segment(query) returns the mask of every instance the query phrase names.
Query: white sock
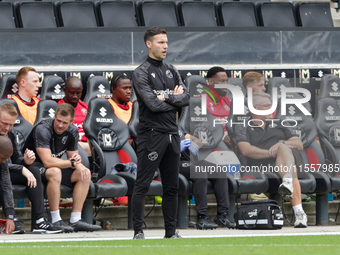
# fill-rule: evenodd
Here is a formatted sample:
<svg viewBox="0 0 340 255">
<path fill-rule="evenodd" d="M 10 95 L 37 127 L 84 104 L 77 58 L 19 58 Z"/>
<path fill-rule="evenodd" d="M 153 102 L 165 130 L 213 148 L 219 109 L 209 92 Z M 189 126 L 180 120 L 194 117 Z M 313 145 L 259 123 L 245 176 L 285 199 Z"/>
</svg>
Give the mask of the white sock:
<svg viewBox="0 0 340 255">
<path fill-rule="evenodd" d="M 44 221 L 44 218 L 39 218 L 41 219 L 36 220 L 36 224 L 38 224 Z"/>
<path fill-rule="evenodd" d="M 79 221 L 80 219 L 81 221 L 81 212 L 72 212 L 71 214 L 70 223 L 74 223 Z"/>
<path fill-rule="evenodd" d="M 52 224 L 58 221 L 62 220 L 60 214 L 60 210 L 56 210 L 58 211 L 52 211 L 50 212 L 52 217 Z"/>
<path fill-rule="evenodd" d="M 283 177 L 283 181 L 285 181 L 285 180 L 289 182 L 292 182 L 292 175 L 290 174 L 285 174 Z"/>
<path fill-rule="evenodd" d="M 294 214 L 295 214 L 299 211 L 301 210 L 302 212 L 303 210 L 302 204 L 298 204 L 298 205 L 293 206 Z"/>
</svg>

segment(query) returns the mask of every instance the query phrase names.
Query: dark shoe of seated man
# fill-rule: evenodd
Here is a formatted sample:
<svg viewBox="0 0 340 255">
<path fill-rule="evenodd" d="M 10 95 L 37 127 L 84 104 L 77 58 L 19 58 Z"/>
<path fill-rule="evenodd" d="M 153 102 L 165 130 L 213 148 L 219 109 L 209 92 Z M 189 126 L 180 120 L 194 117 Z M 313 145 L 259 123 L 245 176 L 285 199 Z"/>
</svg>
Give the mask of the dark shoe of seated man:
<svg viewBox="0 0 340 255">
<path fill-rule="evenodd" d="M 33 232 L 43 233 L 48 234 L 55 234 L 63 232 L 63 228 L 55 226 L 45 219 L 42 222 L 38 223 L 33 226 Z"/>
<path fill-rule="evenodd" d="M 196 225 L 197 229 L 201 230 L 206 229 L 215 229 L 219 226 L 218 225 L 212 222 L 208 216 L 204 215 L 200 215 L 197 217 L 197 221 Z"/>
<path fill-rule="evenodd" d="M 14 230 L 12 233 L 13 234 L 23 234 L 27 232 L 25 230 L 19 221 L 19 219 L 18 218 L 14 218 L 15 229 Z"/>
<path fill-rule="evenodd" d="M 229 218 L 229 215 L 226 213 L 222 214 L 218 214 L 215 218 L 215 223 L 222 227 L 235 228 L 236 228 L 236 224 L 235 222 L 231 222 Z"/>
<path fill-rule="evenodd" d="M 70 223 L 69 225 L 73 228 L 75 232 L 82 231 L 92 232 L 95 231 L 102 230 L 101 226 L 95 225 L 90 224 L 81 219 L 81 220 L 78 221 L 74 223 Z"/>
<path fill-rule="evenodd" d="M 70 226 L 63 222 L 65 221 L 62 220 L 60 220 L 58 221 L 54 223 L 53 222 L 53 226 L 57 228 L 61 228 L 62 229 L 64 233 L 70 233 L 74 232 L 74 229 Z"/>
</svg>

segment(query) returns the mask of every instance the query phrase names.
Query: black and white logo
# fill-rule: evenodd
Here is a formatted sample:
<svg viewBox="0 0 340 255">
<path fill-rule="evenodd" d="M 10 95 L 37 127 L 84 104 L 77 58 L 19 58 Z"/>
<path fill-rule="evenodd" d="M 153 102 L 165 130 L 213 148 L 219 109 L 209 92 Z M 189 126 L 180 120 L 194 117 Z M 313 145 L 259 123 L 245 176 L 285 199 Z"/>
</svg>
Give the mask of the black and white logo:
<svg viewBox="0 0 340 255">
<path fill-rule="evenodd" d="M 112 138 L 110 134 L 103 134 L 103 142 L 105 147 L 111 147 L 112 145 Z"/>
<path fill-rule="evenodd" d="M 295 108 L 292 106 L 291 106 L 287 109 L 290 111 L 288 111 L 290 115 L 294 115 L 295 113 Z"/>
<path fill-rule="evenodd" d="M 201 108 L 198 106 L 197 105 L 194 109 L 194 113 L 198 116 L 201 115 Z"/>
<path fill-rule="evenodd" d="M 59 94 L 61 91 L 61 86 L 58 84 L 56 84 L 54 88 L 54 92 L 57 94 Z"/>
<path fill-rule="evenodd" d="M 192 164 L 186 162 L 184 163 L 182 163 L 182 167 L 188 167 Z"/>
<path fill-rule="evenodd" d="M 151 161 L 155 161 L 158 157 L 158 153 L 154 151 L 154 152 L 149 153 L 148 156 L 149 160 Z"/>
<path fill-rule="evenodd" d="M 102 109 L 101 107 L 99 111 L 100 113 L 99 114 L 103 117 L 104 117 L 108 114 L 106 113 L 107 111 L 103 106 Z"/>
<path fill-rule="evenodd" d="M 12 85 L 12 89 L 11 89 L 13 93 L 17 93 L 18 91 L 18 87 L 17 83 L 15 83 Z"/>
<path fill-rule="evenodd" d="M 173 77 L 173 75 L 170 70 L 167 70 L 166 72 L 166 76 L 170 79 L 174 78 Z"/>
<path fill-rule="evenodd" d="M 48 110 L 49 116 L 50 118 L 54 118 L 55 114 L 55 110 L 51 108 Z"/>
<path fill-rule="evenodd" d="M 258 212 L 257 214 L 257 209 L 252 210 L 254 211 L 248 212 L 248 216 L 249 218 L 257 216 Z"/>
<path fill-rule="evenodd" d="M 338 89 L 338 84 L 335 82 L 334 82 L 331 84 L 333 91 L 337 91 Z"/>
<path fill-rule="evenodd" d="M 65 136 L 63 137 L 61 142 L 63 143 L 61 144 L 66 144 L 68 137 L 69 136 Z"/>
<path fill-rule="evenodd" d="M 102 84 L 101 83 L 98 87 L 99 92 L 104 93 L 105 91 L 105 86 Z"/>
<path fill-rule="evenodd" d="M 45 167 L 41 167 L 40 169 L 39 167 L 40 174 L 44 174 L 46 170 L 46 168 Z"/>
<path fill-rule="evenodd" d="M 333 107 L 329 105 L 327 108 L 327 112 L 331 115 L 335 114 L 334 113 L 334 108 Z"/>
</svg>

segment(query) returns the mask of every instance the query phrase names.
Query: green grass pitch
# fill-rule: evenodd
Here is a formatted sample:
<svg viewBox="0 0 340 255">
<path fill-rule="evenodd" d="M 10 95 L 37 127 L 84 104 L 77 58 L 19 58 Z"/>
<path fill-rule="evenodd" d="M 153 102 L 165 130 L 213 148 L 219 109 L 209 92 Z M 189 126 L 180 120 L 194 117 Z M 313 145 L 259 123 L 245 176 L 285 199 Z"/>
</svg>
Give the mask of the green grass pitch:
<svg viewBox="0 0 340 255">
<path fill-rule="evenodd" d="M 338 254 L 340 248 L 339 235 L 323 235 L 321 236 L 289 236 L 237 237 L 215 238 L 194 238 L 172 239 L 157 239 L 135 240 L 107 241 L 86 241 L 64 242 L 40 242 L 18 243 L 0 243 L 0 255 L 32 255 L 51 255 L 49 254 L 66 255 L 86 254 L 97 255 L 115 254 L 124 255 L 140 255 L 144 254 L 148 255 L 185 254 L 201 255 L 208 254 L 268 254 L 272 255 L 281 254 L 287 255 L 300 254 L 307 255 L 320 254 L 324 255 L 329 254 Z"/>
</svg>

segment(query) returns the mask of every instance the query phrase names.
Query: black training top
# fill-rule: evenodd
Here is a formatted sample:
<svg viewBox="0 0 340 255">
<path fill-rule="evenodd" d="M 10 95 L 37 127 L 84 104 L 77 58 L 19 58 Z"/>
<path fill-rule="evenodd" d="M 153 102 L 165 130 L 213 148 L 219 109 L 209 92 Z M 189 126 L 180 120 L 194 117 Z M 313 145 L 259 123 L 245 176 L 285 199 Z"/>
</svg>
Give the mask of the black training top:
<svg viewBox="0 0 340 255">
<path fill-rule="evenodd" d="M 296 135 L 292 131 L 290 127 L 286 127 L 282 126 L 281 121 L 267 121 L 264 130 L 260 126 L 254 127 L 251 126 L 256 126 L 253 121 L 250 121 L 248 126 L 244 127 L 243 125 L 239 124 L 236 125 L 235 130 L 236 138 L 236 142 L 247 142 L 254 146 L 255 146 L 261 149 L 265 149 L 269 150 L 273 145 L 277 143 L 281 140 L 287 140 Z M 258 166 L 262 164 L 263 165 L 267 165 L 275 162 L 275 158 L 261 159 L 253 159 L 249 158 L 247 163 L 250 165 L 254 165 Z"/>
<path fill-rule="evenodd" d="M 139 122 L 138 133 L 142 133 L 147 131 L 153 129 L 159 132 L 174 134 L 178 134 L 178 129 L 176 119 L 176 115 L 177 107 L 187 106 L 189 103 L 189 94 L 181 79 L 180 75 L 174 66 L 149 57 L 138 67 L 137 67 L 133 74 L 133 86 L 138 100 L 140 113 Z M 183 94 L 173 96 L 173 91 L 176 85 L 182 85 L 184 90 Z M 164 101 L 160 101 L 156 96 L 161 94 L 165 94 L 169 96 Z"/>
<path fill-rule="evenodd" d="M 59 135 L 55 133 L 53 125 L 54 125 L 54 119 L 47 119 L 42 121 L 33 128 L 27 139 L 24 147 L 34 151 L 36 155 L 36 161 L 41 162 L 39 156 L 36 151 L 36 147 L 50 149 L 52 153 L 52 157 L 56 157 L 60 158 L 67 151 L 78 151 L 78 138 L 79 136 L 77 127 L 75 125 L 71 124 L 68 128 L 63 134 Z"/>
<path fill-rule="evenodd" d="M 20 172 L 21 174 L 24 164 L 25 166 L 24 157 L 24 156 L 17 141 L 17 137 L 15 128 L 12 128 L 8 133 L 6 136 L 11 140 L 13 147 L 13 153 L 11 157 L 7 160 L 10 173 L 11 172 Z"/>
<path fill-rule="evenodd" d="M 2 208 L 6 218 L 10 215 L 15 215 L 14 206 L 14 200 L 13 196 L 12 187 L 9 170 L 8 171 L 8 166 L 7 162 L 0 164 L 0 199 L 2 203 Z"/>
</svg>

